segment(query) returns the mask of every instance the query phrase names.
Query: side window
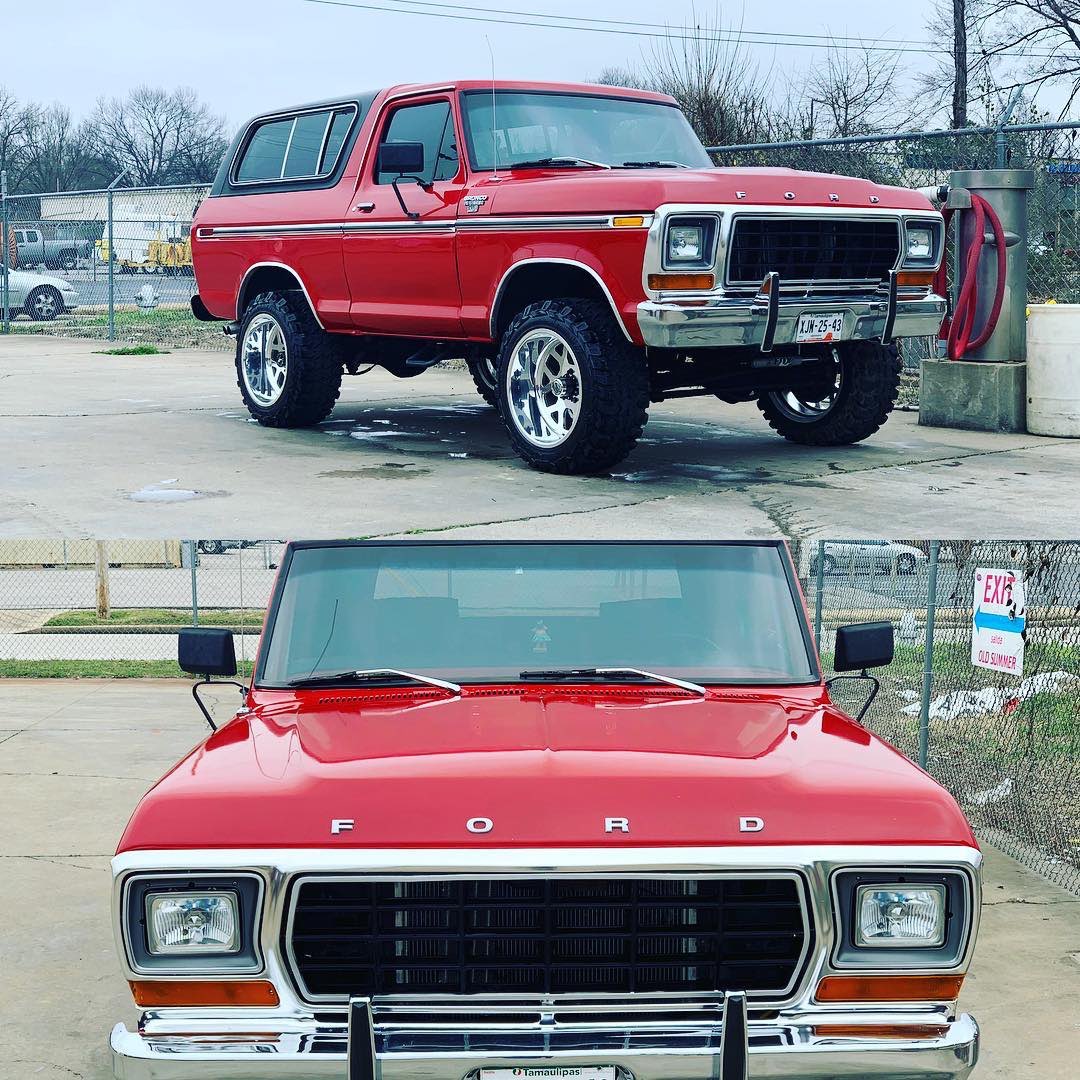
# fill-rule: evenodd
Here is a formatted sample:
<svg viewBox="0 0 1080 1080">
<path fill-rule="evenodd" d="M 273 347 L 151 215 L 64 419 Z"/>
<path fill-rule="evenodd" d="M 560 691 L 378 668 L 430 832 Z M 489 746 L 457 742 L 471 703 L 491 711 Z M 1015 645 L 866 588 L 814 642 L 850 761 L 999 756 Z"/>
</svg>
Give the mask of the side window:
<svg viewBox="0 0 1080 1080">
<path fill-rule="evenodd" d="M 356 110 L 351 107 L 310 112 L 258 123 L 248 138 L 235 171 L 234 180 L 240 183 L 252 183 L 325 177 L 334 171 Z"/>
<path fill-rule="evenodd" d="M 450 104 L 447 100 L 397 108 L 384 128 L 380 145 L 396 142 L 418 142 L 424 145 L 425 166 L 422 179 L 429 182 L 453 179 L 457 175 L 459 162 L 456 136 Z M 391 184 L 398 174 L 379 170 L 376 175 L 376 184 Z"/>
<path fill-rule="evenodd" d="M 19 230 L 15 232 L 16 243 L 21 244 L 26 242 L 25 234 Z"/>
</svg>

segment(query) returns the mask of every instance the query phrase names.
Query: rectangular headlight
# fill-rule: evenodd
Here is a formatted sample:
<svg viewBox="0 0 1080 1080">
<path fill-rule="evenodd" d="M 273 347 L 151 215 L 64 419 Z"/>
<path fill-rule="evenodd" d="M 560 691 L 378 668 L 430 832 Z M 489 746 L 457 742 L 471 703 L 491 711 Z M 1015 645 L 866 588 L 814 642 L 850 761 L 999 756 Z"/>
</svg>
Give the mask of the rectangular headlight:
<svg viewBox="0 0 1080 1080">
<path fill-rule="evenodd" d="M 946 929 L 946 888 L 940 884 L 907 885 L 903 884 L 861 885 L 856 890 L 856 907 L 855 945 L 859 947 L 938 947 L 944 944 Z"/>
<path fill-rule="evenodd" d="M 689 268 L 706 269 L 713 266 L 718 222 L 716 216 L 680 216 L 669 219 L 664 242 L 664 254 L 663 263 L 665 268 Z"/>
<path fill-rule="evenodd" d="M 216 892 L 149 892 L 146 896 L 147 951 L 152 955 L 166 955 L 204 953 L 229 954 L 240 952 L 241 943 L 237 893 L 229 891 Z"/>
<path fill-rule="evenodd" d="M 904 265 L 933 266 L 937 261 L 939 228 L 931 221 L 913 221 L 909 220 L 905 224 L 904 232 L 905 240 L 905 248 Z"/>
</svg>

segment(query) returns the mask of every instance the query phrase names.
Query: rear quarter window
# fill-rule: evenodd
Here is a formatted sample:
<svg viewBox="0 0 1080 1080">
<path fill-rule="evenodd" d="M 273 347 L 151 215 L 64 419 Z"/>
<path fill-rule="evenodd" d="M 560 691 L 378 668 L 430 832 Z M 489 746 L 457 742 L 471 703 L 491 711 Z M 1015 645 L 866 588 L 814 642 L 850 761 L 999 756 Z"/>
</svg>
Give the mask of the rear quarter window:
<svg viewBox="0 0 1080 1080">
<path fill-rule="evenodd" d="M 253 184 L 324 178 L 333 173 L 357 110 L 351 105 L 280 116 L 255 122 L 241 146 L 233 172 L 233 184 Z"/>
</svg>

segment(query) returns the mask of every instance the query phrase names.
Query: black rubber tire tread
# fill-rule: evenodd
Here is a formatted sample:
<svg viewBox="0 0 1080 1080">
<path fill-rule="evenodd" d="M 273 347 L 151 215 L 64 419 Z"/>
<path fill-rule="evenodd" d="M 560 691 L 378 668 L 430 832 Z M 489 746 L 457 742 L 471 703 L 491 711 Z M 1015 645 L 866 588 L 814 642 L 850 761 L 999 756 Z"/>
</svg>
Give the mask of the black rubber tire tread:
<svg viewBox="0 0 1080 1080">
<path fill-rule="evenodd" d="M 24 303 L 24 313 L 33 321 L 39 322 L 55 320 L 65 313 L 65 308 L 62 294 L 54 286 L 45 284 L 34 287 L 28 294 Z M 42 316 L 36 313 L 33 308 L 34 299 L 38 294 L 47 292 L 54 293 L 57 307 L 55 314 L 51 316 Z"/>
<path fill-rule="evenodd" d="M 237 383 L 249 413 L 263 426 L 279 428 L 302 428 L 318 424 L 330 414 L 339 396 L 343 374 L 344 350 L 340 342 L 320 328 L 305 299 L 298 290 L 257 294 L 245 308 L 237 338 L 235 361 Z M 283 329 L 288 355 L 288 369 L 282 394 L 272 406 L 264 407 L 249 399 L 245 390 L 241 369 L 241 353 L 246 327 L 253 317 L 264 312 L 273 315 Z"/>
<path fill-rule="evenodd" d="M 570 475 L 591 475 L 605 472 L 629 455 L 645 426 L 650 397 L 648 372 L 644 352 L 627 341 L 606 303 L 576 297 L 541 301 L 527 306 L 511 321 L 501 340 L 498 359 L 499 410 L 515 450 L 526 463 L 541 471 Z M 517 430 L 509 415 L 504 393 L 513 345 L 525 332 L 541 326 L 551 327 L 568 341 L 575 354 L 582 372 L 582 411 L 569 438 L 558 447 L 542 448 L 530 444 Z"/>
<path fill-rule="evenodd" d="M 878 342 L 863 341 L 844 344 L 838 348 L 843 368 L 841 388 L 837 402 L 829 412 L 819 419 L 808 422 L 795 421 L 777 409 L 767 394 L 758 397 L 758 406 L 771 427 L 787 440 L 804 445 L 823 446 L 849 445 L 863 440 L 874 434 L 886 421 L 895 404 L 898 394 L 902 363 L 896 345 L 885 346 Z"/>
<path fill-rule="evenodd" d="M 488 405 L 494 408 L 498 408 L 498 392 L 497 387 L 489 386 L 481 373 L 481 367 L 484 363 L 484 358 L 473 359 L 469 358 L 466 362 L 477 392 Z"/>
</svg>

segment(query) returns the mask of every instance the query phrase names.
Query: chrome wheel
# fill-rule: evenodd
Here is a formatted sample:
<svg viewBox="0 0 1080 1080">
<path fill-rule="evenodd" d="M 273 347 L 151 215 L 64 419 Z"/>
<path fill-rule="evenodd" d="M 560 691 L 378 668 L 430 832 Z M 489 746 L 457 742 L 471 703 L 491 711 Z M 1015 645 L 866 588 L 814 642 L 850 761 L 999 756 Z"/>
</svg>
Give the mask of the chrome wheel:
<svg viewBox="0 0 1080 1080">
<path fill-rule="evenodd" d="M 842 367 L 838 356 L 834 351 L 833 355 L 834 367 L 832 385 L 824 394 L 819 395 L 815 392 L 811 397 L 804 396 L 807 392 L 785 391 L 776 391 L 768 393 L 768 398 L 776 409 L 790 420 L 800 423 L 812 423 L 821 419 L 833 409 L 839 397 L 842 386 Z"/>
<path fill-rule="evenodd" d="M 35 291 L 30 298 L 29 305 L 31 317 L 38 320 L 48 321 L 56 318 L 60 314 L 62 302 L 56 290 L 51 288 L 43 288 Z"/>
<path fill-rule="evenodd" d="M 576 356 L 566 340 L 553 330 L 541 328 L 528 332 L 515 344 L 507 371 L 506 394 L 510 415 L 517 430 L 532 445 L 546 448 L 560 445 L 571 435 L 580 414 L 582 390 L 581 370 Z"/>
<path fill-rule="evenodd" d="M 269 314 L 261 313 L 253 318 L 247 327 L 243 343 L 241 369 L 246 391 L 256 405 L 267 408 L 275 404 L 283 392 L 288 370 L 288 353 L 283 331 L 277 320 Z"/>
</svg>

